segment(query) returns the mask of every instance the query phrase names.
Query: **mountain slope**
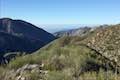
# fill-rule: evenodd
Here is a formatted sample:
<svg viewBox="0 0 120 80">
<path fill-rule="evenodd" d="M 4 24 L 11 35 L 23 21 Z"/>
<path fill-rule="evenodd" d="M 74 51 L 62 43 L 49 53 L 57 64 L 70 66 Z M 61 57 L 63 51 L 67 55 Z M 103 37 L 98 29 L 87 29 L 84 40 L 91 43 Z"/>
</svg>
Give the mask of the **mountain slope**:
<svg viewBox="0 0 120 80">
<path fill-rule="evenodd" d="M 31 39 L 39 40 L 43 42 L 47 42 L 46 43 L 54 39 L 55 37 L 49 33 L 44 30 L 33 25 L 27 22 L 20 20 L 14 20 L 7 18 L 2 18 L 4 19 L 0 19 L 0 31 L 9 33 L 10 34 L 18 36 L 21 36 Z"/>
<path fill-rule="evenodd" d="M 99 28 L 94 31 L 94 34 L 90 34 L 92 35 L 90 36 L 84 41 L 87 46 L 92 47 L 90 48 L 94 49 L 99 52 L 99 53 L 107 58 L 112 61 L 120 67 L 120 25 L 115 25 L 107 27 L 103 28 Z"/>
<path fill-rule="evenodd" d="M 27 22 L 20 20 L 14 20 L 7 18 L 3 18 L 1 19 L 0 20 L 0 55 L 4 56 L 3 55 L 3 54 L 11 52 L 23 52 L 30 53 L 35 51 L 42 47 L 50 42 L 56 38 L 51 34 L 47 32 L 42 29 L 35 26 Z"/>
</svg>

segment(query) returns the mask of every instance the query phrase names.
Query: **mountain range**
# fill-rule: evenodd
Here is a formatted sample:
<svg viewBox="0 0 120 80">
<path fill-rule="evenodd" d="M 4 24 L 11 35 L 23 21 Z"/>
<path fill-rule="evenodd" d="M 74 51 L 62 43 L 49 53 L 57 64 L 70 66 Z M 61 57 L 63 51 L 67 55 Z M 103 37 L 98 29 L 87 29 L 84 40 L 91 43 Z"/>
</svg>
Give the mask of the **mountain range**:
<svg viewBox="0 0 120 80">
<path fill-rule="evenodd" d="M 88 34 L 90 32 L 94 30 L 94 28 L 88 27 L 79 27 L 81 28 L 67 30 L 59 31 L 54 33 L 54 36 L 58 37 L 71 36 L 84 36 Z"/>
<path fill-rule="evenodd" d="M 7 18 L 2 18 L 4 19 L 0 19 L 0 61 L 2 62 L 8 60 L 9 60 L 9 62 L 5 64 L 0 64 L 0 80 L 120 80 L 120 24 L 112 25 L 104 25 L 92 28 L 90 27 L 86 27 L 75 29 L 60 31 L 53 34 L 51 34 L 47 32 L 42 29 L 35 26 L 25 21 L 19 20 L 14 20 Z M 21 52 L 26 52 L 26 54 L 25 55 L 15 56 L 18 54 L 24 54 Z"/>
<path fill-rule="evenodd" d="M 60 37 L 48 44 L 36 51 L 31 54 L 20 56 L 19 56 L 12 60 L 7 64 L 5 66 L 1 66 L 0 69 L 0 79 L 5 80 L 53 80 L 120 80 L 120 25 L 118 24 L 116 25 L 111 25 L 104 27 L 105 26 L 100 26 L 96 28 L 89 31 L 89 28 L 87 28 L 88 32 L 87 34 L 81 36 L 81 33 L 80 35 L 72 36 L 69 35 L 63 36 Z"/>
</svg>

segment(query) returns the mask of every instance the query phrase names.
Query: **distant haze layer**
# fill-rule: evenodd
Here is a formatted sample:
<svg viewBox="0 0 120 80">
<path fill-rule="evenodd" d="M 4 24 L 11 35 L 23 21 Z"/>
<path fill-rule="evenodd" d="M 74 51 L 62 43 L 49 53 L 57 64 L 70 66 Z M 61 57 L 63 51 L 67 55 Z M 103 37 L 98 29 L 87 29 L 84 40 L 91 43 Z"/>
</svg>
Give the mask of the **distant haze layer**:
<svg viewBox="0 0 120 80">
<path fill-rule="evenodd" d="M 42 25 L 38 25 L 38 27 L 42 28 L 51 33 L 53 33 L 58 31 L 62 31 L 66 30 L 79 28 L 82 27 L 87 27 L 85 26 L 92 27 L 100 25 L 98 24 L 86 24 L 88 25 L 84 24 L 44 24 Z"/>
</svg>

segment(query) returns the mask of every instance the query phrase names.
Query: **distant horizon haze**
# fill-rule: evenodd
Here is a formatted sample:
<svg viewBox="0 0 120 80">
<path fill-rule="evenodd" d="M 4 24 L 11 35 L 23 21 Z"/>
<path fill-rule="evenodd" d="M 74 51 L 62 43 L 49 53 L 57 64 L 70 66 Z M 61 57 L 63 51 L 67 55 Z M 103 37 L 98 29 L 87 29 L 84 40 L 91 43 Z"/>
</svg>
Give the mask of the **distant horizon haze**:
<svg viewBox="0 0 120 80">
<path fill-rule="evenodd" d="M 53 33 L 61 31 L 73 29 L 77 29 L 83 27 L 97 27 L 101 25 L 116 25 L 114 24 L 35 24 L 26 20 L 20 19 L 15 19 L 8 17 L 3 17 L 0 19 L 7 18 L 14 20 L 21 20 L 32 24 L 36 26 L 37 27 L 41 28 L 51 33 Z M 117 24 L 119 24 L 118 22 Z"/>
</svg>

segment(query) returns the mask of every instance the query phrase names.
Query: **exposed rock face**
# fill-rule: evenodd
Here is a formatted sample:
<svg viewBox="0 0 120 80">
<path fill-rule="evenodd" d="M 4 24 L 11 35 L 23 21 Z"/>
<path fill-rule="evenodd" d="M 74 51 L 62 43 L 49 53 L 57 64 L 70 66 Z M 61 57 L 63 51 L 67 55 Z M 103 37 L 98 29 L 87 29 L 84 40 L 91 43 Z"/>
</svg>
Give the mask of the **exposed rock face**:
<svg viewBox="0 0 120 80">
<path fill-rule="evenodd" d="M 27 22 L 20 20 L 14 20 L 7 18 L 4 18 L 0 19 L 0 60 L 4 54 L 4 53 L 15 52 L 25 52 L 30 53 L 35 51 L 42 47 L 50 42 L 56 38 L 51 34 L 47 32 L 42 29 L 35 26 Z"/>
<path fill-rule="evenodd" d="M 58 37 L 69 36 L 82 36 L 86 35 L 94 29 L 88 27 L 84 27 L 82 28 L 74 29 L 63 31 L 57 32 L 53 34 Z"/>
<path fill-rule="evenodd" d="M 113 26 L 106 27 L 104 28 L 100 28 L 95 30 L 94 34 L 93 34 L 86 39 L 85 41 L 89 47 L 90 47 L 98 52 L 102 55 L 107 58 L 115 64 L 120 68 L 120 25 L 115 25 Z"/>
</svg>

